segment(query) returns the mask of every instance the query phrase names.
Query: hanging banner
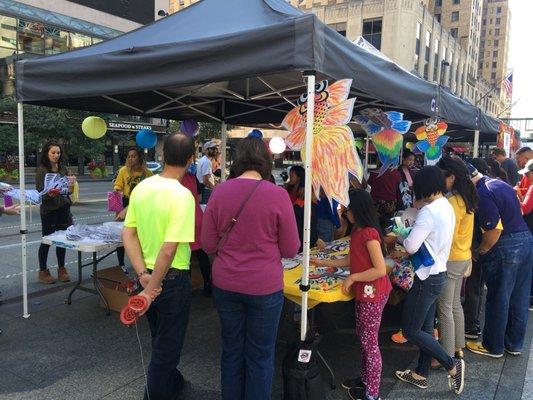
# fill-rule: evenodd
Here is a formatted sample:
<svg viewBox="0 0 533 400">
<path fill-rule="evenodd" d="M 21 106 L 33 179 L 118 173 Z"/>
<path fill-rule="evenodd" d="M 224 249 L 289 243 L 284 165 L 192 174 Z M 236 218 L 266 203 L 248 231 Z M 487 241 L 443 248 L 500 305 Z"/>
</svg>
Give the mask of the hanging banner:
<svg viewBox="0 0 533 400">
<path fill-rule="evenodd" d="M 519 149 L 521 145 L 521 141 L 517 136 L 513 127 L 501 122 L 499 125 L 499 131 L 497 139 L 497 147 L 504 149 L 508 157 L 511 157 L 513 152 Z"/>
<path fill-rule="evenodd" d="M 403 120 L 403 113 L 394 111 L 384 112 L 380 109 L 376 108 L 369 108 L 361 111 L 361 115 L 356 116 L 354 119 L 367 133 L 371 137 L 380 161 L 382 165 L 378 172 L 380 177 L 387 169 L 395 168 L 399 165 L 400 153 L 403 141 L 403 135 L 410 129 L 411 121 Z"/>
<path fill-rule="evenodd" d="M 449 139 L 449 136 L 444 135 L 448 127 L 446 123 L 435 118 L 428 118 L 423 126 L 416 129 L 415 134 L 418 140 L 416 147 L 425 154 L 426 164 L 428 165 L 432 165 L 441 158 L 442 153 L 442 149 Z"/>
<path fill-rule="evenodd" d="M 312 170 L 312 184 L 315 195 L 319 198 L 321 187 L 330 202 L 334 199 L 345 206 L 349 205 L 349 174 L 353 175 L 361 182 L 364 169 L 357 153 L 353 133 L 347 125 L 352 116 L 355 98 L 348 99 L 352 79 L 345 79 L 331 84 L 327 81 L 318 82 L 315 86 L 315 98 L 313 136 L 313 152 L 311 160 Z M 301 151 L 302 159 L 305 159 L 304 145 L 306 137 L 307 105 L 307 92 L 299 97 L 298 105 L 289 112 L 282 122 L 282 126 L 290 132 L 285 141 L 289 149 Z"/>
</svg>

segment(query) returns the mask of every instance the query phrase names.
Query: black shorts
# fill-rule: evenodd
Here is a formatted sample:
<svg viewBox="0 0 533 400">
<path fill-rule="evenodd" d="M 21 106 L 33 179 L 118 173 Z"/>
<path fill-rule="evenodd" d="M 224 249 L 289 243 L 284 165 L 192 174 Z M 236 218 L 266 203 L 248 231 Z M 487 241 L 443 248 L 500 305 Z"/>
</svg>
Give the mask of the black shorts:
<svg viewBox="0 0 533 400">
<path fill-rule="evenodd" d="M 45 214 L 41 214 L 42 230 L 42 235 L 46 236 L 60 230 L 65 230 L 73 224 L 73 220 L 72 215 L 70 209 L 70 205 L 66 205 L 58 209 Z"/>
</svg>

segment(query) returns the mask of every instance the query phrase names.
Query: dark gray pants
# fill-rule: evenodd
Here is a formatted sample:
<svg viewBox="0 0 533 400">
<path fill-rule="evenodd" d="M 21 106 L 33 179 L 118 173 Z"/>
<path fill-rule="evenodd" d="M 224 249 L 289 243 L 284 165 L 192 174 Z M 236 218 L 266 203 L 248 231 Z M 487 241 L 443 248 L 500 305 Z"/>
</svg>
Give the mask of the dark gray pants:
<svg viewBox="0 0 533 400">
<path fill-rule="evenodd" d="M 471 275 L 467 278 L 465 288 L 465 301 L 463 306 L 465 322 L 465 331 L 476 331 L 480 329 L 480 325 L 479 316 L 480 316 L 483 298 L 484 283 L 482 277 L 482 273 L 481 262 L 473 262 Z"/>
</svg>

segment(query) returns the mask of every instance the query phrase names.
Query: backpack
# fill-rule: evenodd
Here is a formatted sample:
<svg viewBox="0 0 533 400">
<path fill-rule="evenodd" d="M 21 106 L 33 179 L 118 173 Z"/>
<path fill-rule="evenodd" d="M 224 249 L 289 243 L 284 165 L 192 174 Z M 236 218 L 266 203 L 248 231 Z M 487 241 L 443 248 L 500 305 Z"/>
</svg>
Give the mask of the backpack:
<svg viewBox="0 0 533 400">
<path fill-rule="evenodd" d="M 283 400 L 325 400 L 325 392 L 324 383 L 322 379 L 318 360 L 317 347 L 321 337 L 312 333 L 304 342 L 298 341 L 289 347 L 282 363 L 283 377 Z"/>
</svg>

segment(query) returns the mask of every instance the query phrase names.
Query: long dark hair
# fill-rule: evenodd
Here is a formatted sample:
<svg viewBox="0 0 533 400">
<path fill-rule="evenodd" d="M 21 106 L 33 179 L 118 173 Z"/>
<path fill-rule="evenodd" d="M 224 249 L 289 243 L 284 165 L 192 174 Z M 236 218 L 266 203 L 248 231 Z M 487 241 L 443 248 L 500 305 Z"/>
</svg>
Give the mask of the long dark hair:
<svg viewBox="0 0 533 400">
<path fill-rule="evenodd" d="M 509 183 L 509 179 L 506 171 L 502 168 L 501 167 L 499 163 L 495 160 L 493 158 L 487 157 L 485 160 L 489 167 L 489 174 L 491 177 L 499 179 L 507 183 Z"/>
<path fill-rule="evenodd" d="M 368 227 L 376 229 L 380 236 L 382 252 L 385 253 L 385 248 L 383 238 L 383 231 L 381 227 L 379 216 L 370 195 L 366 190 L 360 189 L 351 189 L 349 193 L 349 199 L 350 201 L 349 208 L 355 220 L 354 226 L 358 228 L 364 228 Z"/>
<path fill-rule="evenodd" d="M 62 169 L 63 166 L 64 154 L 62 146 L 56 140 L 53 140 L 46 142 L 42 149 L 40 157 L 40 165 L 44 167 L 49 171 L 52 171 L 52 166 L 48 154 L 49 150 L 53 147 L 59 147 L 60 151 L 60 156 L 58 162 L 58 172 Z"/>
<path fill-rule="evenodd" d="M 291 167 L 290 172 L 295 174 L 299 179 L 299 184 L 295 185 L 290 184 L 287 188 L 290 192 L 302 189 L 305 187 L 305 170 L 302 166 L 298 165 L 296 165 Z"/>
<path fill-rule="evenodd" d="M 420 200 L 428 198 L 436 194 L 446 194 L 446 183 L 444 174 L 441 169 L 435 166 L 425 166 L 417 173 L 414 179 L 413 188 L 416 198 Z"/>
<path fill-rule="evenodd" d="M 272 157 L 268 151 L 262 139 L 254 137 L 246 137 L 248 138 L 241 139 L 237 147 L 235 160 L 234 163 L 234 170 L 237 177 L 243 174 L 244 172 L 252 170 L 257 172 L 266 180 L 270 180 L 272 169 Z"/>
<path fill-rule="evenodd" d="M 442 169 L 446 177 L 453 175 L 455 178 L 452 189 L 454 193 L 456 193 L 460 195 L 465 203 L 467 213 L 472 214 L 477 207 L 478 199 L 477 191 L 470 178 L 470 175 L 466 166 L 462 160 L 458 158 L 445 155 L 444 154 L 437 164 L 438 167 Z"/>
</svg>

